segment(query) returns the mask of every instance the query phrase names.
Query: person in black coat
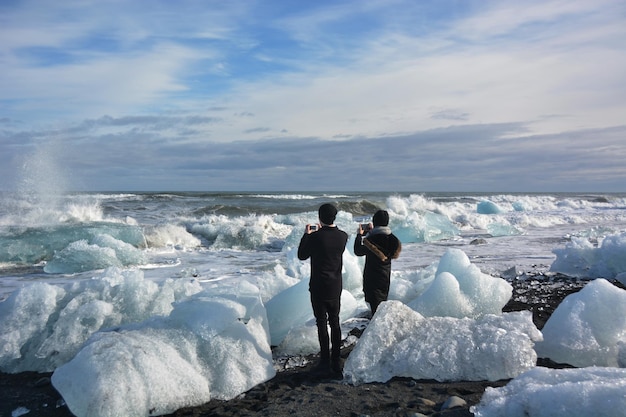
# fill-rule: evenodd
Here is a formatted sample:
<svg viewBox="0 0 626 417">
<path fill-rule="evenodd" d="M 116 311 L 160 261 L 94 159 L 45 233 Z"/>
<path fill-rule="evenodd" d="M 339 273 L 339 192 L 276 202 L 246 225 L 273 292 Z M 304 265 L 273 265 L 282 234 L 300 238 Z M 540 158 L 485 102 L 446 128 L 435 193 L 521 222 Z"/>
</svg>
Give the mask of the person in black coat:
<svg viewBox="0 0 626 417">
<path fill-rule="evenodd" d="M 338 210 L 331 204 L 323 204 L 318 211 L 321 228 L 317 225 L 307 225 L 298 248 L 298 258 L 302 260 L 311 259 L 311 272 L 309 288 L 311 296 L 311 301 L 317 327 L 320 346 L 320 363 L 315 370 L 324 372 L 331 370 L 337 373 L 341 373 L 340 346 L 341 348 L 340 307 L 341 293 L 343 289 L 342 280 L 343 255 L 348 239 L 348 235 L 333 224 Z M 331 331 L 329 340 L 328 325 Z M 329 346 L 329 341 L 332 347 L 332 352 Z"/>
<path fill-rule="evenodd" d="M 359 225 L 354 245 L 354 255 L 366 257 L 363 275 L 363 289 L 365 296 L 365 300 L 370 306 L 372 315 L 374 315 L 380 303 L 387 300 L 390 286 L 391 264 L 392 259 L 397 259 L 401 251 L 401 243 L 388 226 L 389 220 L 388 212 L 384 210 L 378 210 L 374 215 L 372 221 L 373 228 L 365 231 L 363 225 Z"/>
</svg>

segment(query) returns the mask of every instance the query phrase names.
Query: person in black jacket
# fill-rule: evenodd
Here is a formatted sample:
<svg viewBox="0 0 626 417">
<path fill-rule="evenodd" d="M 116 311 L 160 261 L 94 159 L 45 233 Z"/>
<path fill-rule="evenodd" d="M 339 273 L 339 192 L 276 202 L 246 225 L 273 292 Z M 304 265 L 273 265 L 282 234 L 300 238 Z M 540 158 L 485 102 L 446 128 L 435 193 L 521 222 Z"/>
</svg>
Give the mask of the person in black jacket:
<svg viewBox="0 0 626 417">
<path fill-rule="evenodd" d="M 315 371 L 327 372 L 331 370 L 338 373 L 342 371 L 340 357 L 341 331 L 339 318 L 341 294 L 343 287 L 342 282 L 343 254 L 348 238 L 347 234 L 334 225 L 337 209 L 331 204 L 323 204 L 318 211 L 321 228 L 317 229 L 318 225 L 307 225 L 298 248 L 298 258 L 302 260 L 311 259 L 311 272 L 309 288 L 311 297 L 311 301 L 317 327 L 320 346 L 320 362 Z M 328 325 L 331 331 L 329 340 Z M 329 341 L 332 347 L 332 352 L 329 346 Z"/>
<path fill-rule="evenodd" d="M 365 300 L 370 306 L 372 315 L 374 315 L 380 303 L 387 300 L 390 286 L 391 260 L 399 257 L 401 250 L 401 243 L 388 226 L 389 220 L 388 212 L 384 210 L 378 210 L 374 215 L 372 220 L 373 228 L 364 231 L 363 225 L 359 225 L 354 245 L 354 255 L 366 257 L 363 275 L 363 289 L 365 296 Z"/>
</svg>

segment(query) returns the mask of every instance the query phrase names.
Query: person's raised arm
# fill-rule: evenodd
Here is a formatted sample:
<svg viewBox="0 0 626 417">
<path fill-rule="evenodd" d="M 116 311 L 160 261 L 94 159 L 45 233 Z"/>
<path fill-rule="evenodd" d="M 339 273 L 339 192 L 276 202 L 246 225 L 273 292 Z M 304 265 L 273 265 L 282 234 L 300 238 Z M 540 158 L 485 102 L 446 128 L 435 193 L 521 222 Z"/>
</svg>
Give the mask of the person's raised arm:
<svg viewBox="0 0 626 417">
<path fill-rule="evenodd" d="M 317 230 L 317 226 L 314 231 L 311 224 L 306 224 L 305 231 L 301 239 L 298 249 L 297 255 L 300 260 L 306 260 L 311 256 L 310 239 L 311 234 Z M 318 225 L 313 225 L 316 226 Z"/>
</svg>

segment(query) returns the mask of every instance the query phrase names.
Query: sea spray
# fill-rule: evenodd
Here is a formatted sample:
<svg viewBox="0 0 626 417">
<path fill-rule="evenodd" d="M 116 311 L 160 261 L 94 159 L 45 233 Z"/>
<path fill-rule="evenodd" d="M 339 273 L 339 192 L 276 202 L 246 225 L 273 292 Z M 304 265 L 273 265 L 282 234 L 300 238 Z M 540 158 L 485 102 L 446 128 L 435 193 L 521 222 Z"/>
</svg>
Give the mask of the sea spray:
<svg viewBox="0 0 626 417">
<path fill-rule="evenodd" d="M 31 222 L 36 219 L 38 223 L 43 223 L 58 220 L 54 215 L 62 204 L 65 194 L 68 190 L 68 180 L 69 176 L 62 167 L 62 148 L 57 141 L 48 141 L 50 142 L 37 144 L 32 153 L 25 156 L 21 165 L 20 176 L 17 186 L 18 195 L 27 203 L 28 213 L 23 213 Z"/>
</svg>

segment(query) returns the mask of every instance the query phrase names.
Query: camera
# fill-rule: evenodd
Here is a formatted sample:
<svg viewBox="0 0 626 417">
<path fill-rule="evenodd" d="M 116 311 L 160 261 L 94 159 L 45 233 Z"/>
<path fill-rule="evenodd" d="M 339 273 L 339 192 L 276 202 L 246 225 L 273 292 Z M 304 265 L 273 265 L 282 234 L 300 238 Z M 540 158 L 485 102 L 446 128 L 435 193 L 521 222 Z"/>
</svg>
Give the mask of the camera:
<svg viewBox="0 0 626 417">
<path fill-rule="evenodd" d="M 313 224 L 309 225 L 309 230 L 312 231 L 317 231 L 319 227 L 318 226 L 317 224 Z"/>
<path fill-rule="evenodd" d="M 361 229 L 365 232 L 368 232 L 371 228 L 370 224 L 368 223 L 364 223 L 366 224 L 362 224 L 360 225 Z"/>
</svg>

